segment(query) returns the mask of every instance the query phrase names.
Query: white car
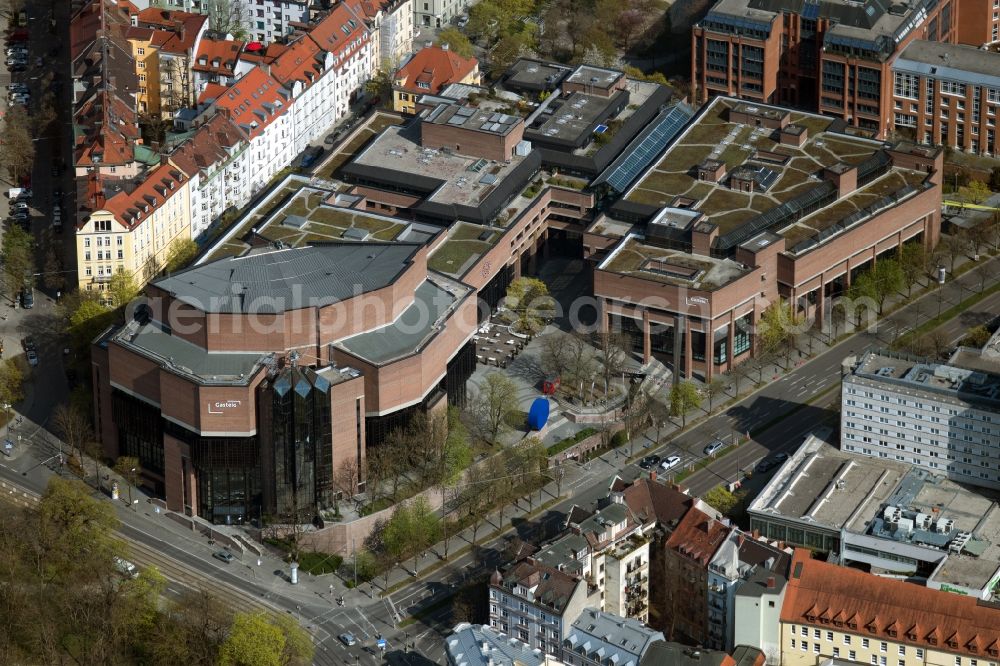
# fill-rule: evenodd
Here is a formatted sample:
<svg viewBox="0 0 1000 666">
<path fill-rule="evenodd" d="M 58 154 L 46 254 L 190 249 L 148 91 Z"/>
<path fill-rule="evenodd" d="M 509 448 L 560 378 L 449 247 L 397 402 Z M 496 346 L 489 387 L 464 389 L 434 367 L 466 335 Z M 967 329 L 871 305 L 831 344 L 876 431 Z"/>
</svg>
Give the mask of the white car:
<svg viewBox="0 0 1000 666">
<path fill-rule="evenodd" d="M 661 462 L 660 467 L 663 471 L 667 471 L 677 466 L 681 463 L 681 459 L 678 455 L 669 456 Z"/>
</svg>

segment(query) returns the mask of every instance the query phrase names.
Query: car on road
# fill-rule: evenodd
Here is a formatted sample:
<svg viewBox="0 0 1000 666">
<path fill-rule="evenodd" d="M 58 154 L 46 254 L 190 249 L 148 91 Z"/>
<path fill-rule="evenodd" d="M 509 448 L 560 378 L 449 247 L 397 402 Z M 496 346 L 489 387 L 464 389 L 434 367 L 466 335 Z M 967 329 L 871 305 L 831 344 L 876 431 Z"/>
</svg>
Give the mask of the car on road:
<svg viewBox="0 0 1000 666">
<path fill-rule="evenodd" d="M 306 149 L 303 153 L 300 162 L 300 168 L 307 169 L 311 167 L 320 157 L 323 154 L 324 150 L 321 146 L 313 146 Z"/>
<path fill-rule="evenodd" d="M 784 463 L 789 457 L 786 452 L 777 452 L 771 457 L 779 464 Z"/>
<path fill-rule="evenodd" d="M 213 557 L 228 564 L 234 559 L 232 554 L 225 550 L 220 550 L 213 553 Z"/>
<path fill-rule="evenodd" d="M 21 296 L 21 307 L 24 309 L 33 309 L 33 289 L 29 287 L 22 289 Z"/>
<path fill-rule="evenodd" d="M 677 466 L 681 463 L 681 459 L 678 455 L 669 456 L 660 463 L 660 467 L 663 471 L 667 471 Z"/>
<path fill-rule="evenodd" d="M 339 635 L 338 638 L 345 646 L 349 647 L 353 646 L 357 644 L 357 640 L 353 634 L 349 632 L 346 632 Z"/>
<path fill-rule="evenodd" d="M 776 467 L 778 463 L 772 458 L 765 458 L 758 462 L 754 470 L 757 473 L 765 473 Z"/>
<path fill-rule="evenodd" d="M 467 15 L 460 15 L 456 21 L 456 25 L 461 28 L 464 28 L 468 24 L 469 18 Z"/>
<path fill-rule="evenodd" d="M 37 347 L 35 342 L 32 336 L 27 336 L 22 339 L 22 344 L 25 351 L 36 351 Z"/>
<path fill-rule="evenodd" d="M 643 469 L 651 469 L 660 463 L 661 459 L 660 456 L 654 454 L 646 456 L 639 462 L 639 467 Z"/>
<path fill-rule="evenodd" d="M 114 565 L 117 571 L 123 576 L 129 578 L 136 578 L 139 574 L 137 567 L 129 561 L 115 555 L 113 558 Z"/>
<path fill-rule="evenodd" d="M 39 359 L 35 351 L 26 351 L 26 357 L 28 361 L 30 366 L 37 366 L 39 363 Z"/>
<path fill-rule="evenodd" d="M 711 456 L 716 454 L 726 447 L 721 440 L 716 439 L 712 442 L 704 447 L 703 451 L 706 456 Z"/>
</svg>

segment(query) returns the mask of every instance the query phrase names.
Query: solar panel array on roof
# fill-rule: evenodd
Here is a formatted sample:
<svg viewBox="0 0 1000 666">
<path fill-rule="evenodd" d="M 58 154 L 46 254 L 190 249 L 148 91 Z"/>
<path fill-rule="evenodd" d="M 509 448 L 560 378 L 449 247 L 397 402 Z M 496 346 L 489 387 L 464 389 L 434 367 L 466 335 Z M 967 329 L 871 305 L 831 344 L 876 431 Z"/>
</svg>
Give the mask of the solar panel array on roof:
<svg viewBox="0 0 1000 666">
<path fill-rule="evenodd" d="M 695 112 L 693 108 L 684 103 L 679 103 L 668 111 L 664 112 L 653 123 L 648 130 L 641 135 L 628 147 L 623 155 L 594 184 L 605 182 L 618 192 L 623 193 L 641 172 L 649 166 L 656 157 L 693 117 Z"/>
</svg>

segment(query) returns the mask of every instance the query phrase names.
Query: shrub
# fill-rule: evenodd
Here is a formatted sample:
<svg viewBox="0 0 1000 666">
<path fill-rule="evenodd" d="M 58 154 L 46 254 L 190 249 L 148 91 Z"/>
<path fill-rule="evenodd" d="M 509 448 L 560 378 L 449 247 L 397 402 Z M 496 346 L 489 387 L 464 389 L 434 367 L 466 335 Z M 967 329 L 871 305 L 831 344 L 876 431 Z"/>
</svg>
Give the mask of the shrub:
<svg viewBox="0 0 1000 666">
<path fill-rule="evenodd" d="M 573 436 L 563 439 L 547 448 L 547 453 L 550 457 L 574 445 L 596 433 L 594 428 L 588 427 L 579 431 Z"/>
<path fill-rule="evenodd" d="M 628 440 L 626 432 L 623 430 L 618 430 L 612 437 L 610 443 L 612 448 L 616 448 L 626 444 Z"/>
</svg>

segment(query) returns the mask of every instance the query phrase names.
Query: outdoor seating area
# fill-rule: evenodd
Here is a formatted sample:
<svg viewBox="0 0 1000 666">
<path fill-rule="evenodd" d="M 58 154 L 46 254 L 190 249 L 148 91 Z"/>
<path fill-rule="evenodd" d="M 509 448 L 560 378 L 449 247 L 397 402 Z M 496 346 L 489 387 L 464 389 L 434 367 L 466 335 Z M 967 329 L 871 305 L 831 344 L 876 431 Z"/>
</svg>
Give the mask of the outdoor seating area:
<svg viewBox="0 0 1000 666">
<path fill-rule="evenodd" d="M 491 365 L 502 368 L 506 368 L 508 363 L 515 358 L 530 340 L 530 336 L 514 332 L 506 322 L 501 319 L 498 315 L 494 315 L 490 320 L 482 325 L 473 337 L 476 347 L 477 362 L 487 365 Z"/>
</svg>

